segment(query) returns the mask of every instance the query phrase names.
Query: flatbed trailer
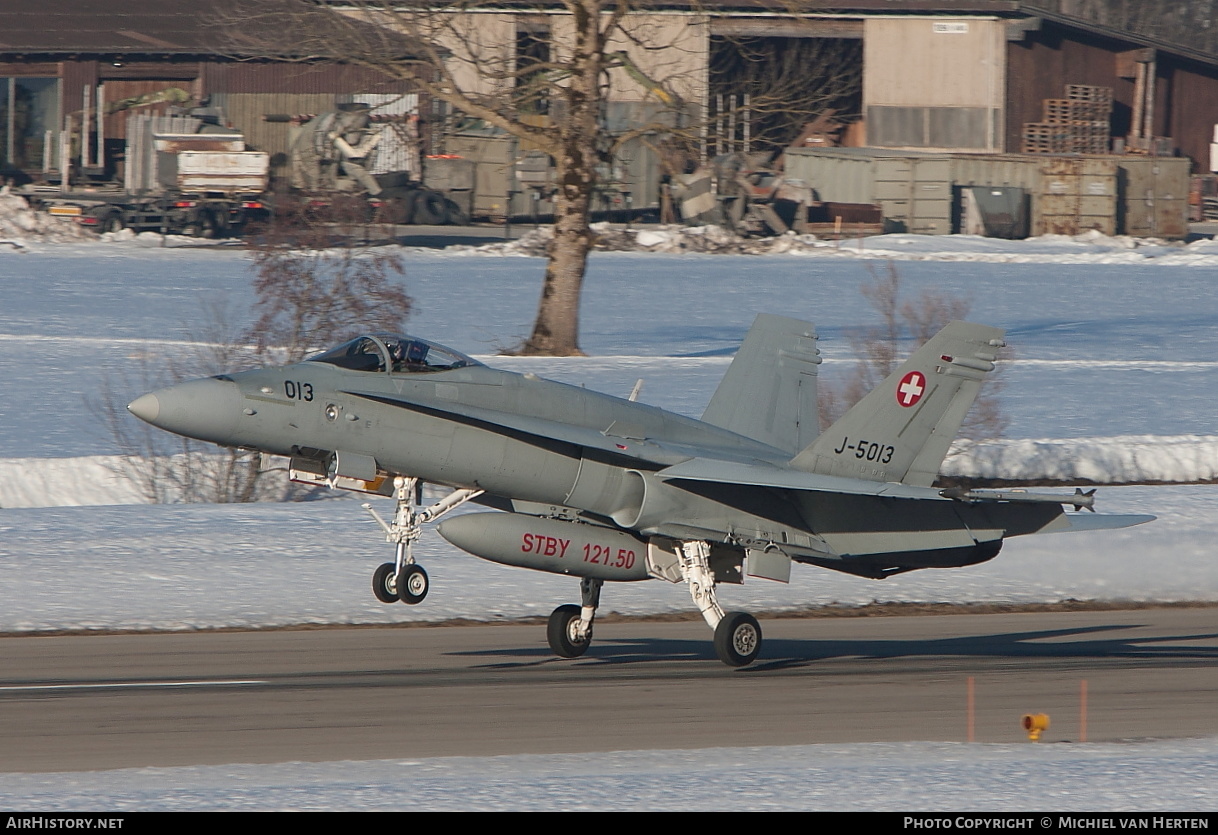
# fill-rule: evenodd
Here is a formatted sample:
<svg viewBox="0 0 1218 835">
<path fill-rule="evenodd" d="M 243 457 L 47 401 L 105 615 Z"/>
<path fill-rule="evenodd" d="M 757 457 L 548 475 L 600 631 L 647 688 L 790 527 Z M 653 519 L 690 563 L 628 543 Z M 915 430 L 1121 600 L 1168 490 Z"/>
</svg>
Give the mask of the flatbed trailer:
<svg viewBox="0 0 1218 835">
<path fill-rule="evenodd" d="M 99 191 L 27 193 L 26 197 L 34 208 L 43 210 L 54 216 L 68 218 L 81 225 L 102 232 L 115 232 L 128 228 L 136 232 L 151 231 L 167 234 L 179 234 L 204 238 L 220 238 L 240 235 L 249 221 L 264 219 L 269 216 L 268 207 L 259 195 L 229 195 L 210 193 L 197 194 L 168 192 L 155 195 L 138 195 L 120 191 Z"/>
</svg>

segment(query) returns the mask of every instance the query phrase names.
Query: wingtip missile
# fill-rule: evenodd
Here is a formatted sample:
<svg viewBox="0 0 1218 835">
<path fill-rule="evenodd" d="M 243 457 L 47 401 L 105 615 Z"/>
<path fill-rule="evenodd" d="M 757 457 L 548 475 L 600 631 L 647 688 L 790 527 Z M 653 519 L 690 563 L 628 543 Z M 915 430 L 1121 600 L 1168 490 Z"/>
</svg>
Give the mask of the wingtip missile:
<svg viewBox="0 0 1218 835">
<path fill-rule="evenodd" d="M 1009 490 L 965 489 L 957 486 L 940 490 L 939 495 L 943 497 L 966 503 L 995 502 L 1039 503 L 1071 505 L 1077 510 L 1086 509 L 1094 512 L 1095 489 L 1084 492 L 1078 487 L 1073 494 L 1067 495 L 1043 492 L 1033 492 L 1017 489 Z"/>
</svg>

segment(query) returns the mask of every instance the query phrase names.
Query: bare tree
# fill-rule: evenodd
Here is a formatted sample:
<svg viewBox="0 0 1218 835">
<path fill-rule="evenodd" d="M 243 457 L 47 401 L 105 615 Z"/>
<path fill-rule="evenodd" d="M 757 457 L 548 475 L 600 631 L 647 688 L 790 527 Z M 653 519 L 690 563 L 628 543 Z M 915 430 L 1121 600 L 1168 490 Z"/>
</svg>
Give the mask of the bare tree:
<svg viewBox="0 0 1218 835">
<path fill-rule="evenodd" d="M 256 364 L 256 347 L 250 343 L 244 328 L 234 327 L 230 307 L 214 299 L 203 303 L 203 315 L 193 321 L 202 323 L 201 330 L 187 329 L 181 351 L 150 346 L 132 372 L 103 376 L 97 397 L 86 402 L 119 452 L 112 466 L 114 474 L 134 484 L 145 500 L 151 503 L 235 503 L 282 497 L 282 488 L 272 495 L 266 487 L 257 455 L 231 449 L 216 451 L 211 445 L 166 433 L 130 416 L 124 405 L 139 394 L 188 379 L 249 368 Z"/>
<path fill-rule="evenodd" d="M 894 262 L 888 260 L 882 273 L 870 262 L 865 263 L 871 279 L 860 286 L 860 292 L 880 317 L 880 324 L 859 330 L 851 339 L 853 349 L 858 359 L 851 373 L 836 385 L 821 383 L 818 389 L 818 411 L 822 427 L 829 426 L 897 368 L 909 348 L 922 345 L 951 321 L 966 318 L 972 305 L 970 300 L 952 297 L 927 289 L 912 300 L 903 300 L 900 274 Z M 999 406 L 1003 383 L 996 370 L 988 375 L 961 428 L 961 435 L 968 438 L 995 438 L 1003 435 L 1007 422 Z"/>
<path fill-rule="evenodd" d="M 411 310 L 413 301 L 395 280 L 405 274 L 403 258 L 397 250 L 359 244 L 358 229 L 280 215 L 264 233 L 247 241 L 253 261 L 256 321 L 243 336 L 243 341 L 255 346 L 258 365 L 270 362 L 293 363 L 324 347 L 367 332 L 395 332 L 402 328 Z"/>
<path fill-rule="evenodd" d="M 617 149 L 633 138 L 675 130 L 706 92 L 707 23 L 694 6 L 685 17 L 666 14 L 646 0 L 555 0 L 551 3 L 495 5 L 469 0 L 407 0 L 403 2 L 351 0 L 340 5 L 310 0 L 228 0 L 236 6 L 225 9 L 227 39 L 233 52 L 285 60 L 337 60 L 373 69 L 392 79 L 407 80 L 425 95 L 519 139 L 522 145 L 550 156 L 556 172 L 554 231 L 534 326 L 520 350 L 524 354 L 579 354 L 579 304 L 587 260 L 596 240 L 589 223 L 592 200 Z M 606 109 L 611 99 L 648 103 L 655 119 L 620 130 L 611 130 Z"/>
<path fill-rule="evenodd" d="M 1218 3 L 1213 0 L 1031 0 L 1022 4 L 1029 13 L 1037 8 L 1105 26 L 1111 30 L 1122 30 L 1211 53 L 1218 49 L 1218 31 L 1213 24 L 1218 14 Z"/>
<path fill-rule="evenodd" d="M 719 97 L 749 104 L 735 115 L 748 121 L 751 145 L 756 149 L 773 151 L 783 149 L 796 138 L 805 123 L 829 110 L 848 121 L 861 111 L 862 75 L 862 39 L 719 36 L 710 39 L 709 93 L 718 103 Z"/>
<path fill-rule="evenodd" d="M 237 449 L 223 449 L 160 431 L 128 415 L 124 405 L 140 393 L 188 379 L 239 371 L 268 364 L 298 362 L 310 353 L 363 332 L 401 330 L 413 304 L 398 280 L 404 273 L 402 258 L 396 251 L 359 244 L 355 230 L 330 223 L 311 222 L 306 218 L 278 215 L 275 222 L 247 244 L 252 254 L 255 323 L 238 327 L 229 305 L 215 302 L 204 306 L 203 331 L 187 333 L 187 350 L 174 357 L 158 357 L 155 367 L 147 358 L 136 375 L 104 379 L 98 400 L 89 404 L 120 452 L 115 472 L 134 483 L 149 503 L 196 502 L 226 503 L 293 499 L 310 491 L 267 477 L 262 456 Z"/>
</svg>

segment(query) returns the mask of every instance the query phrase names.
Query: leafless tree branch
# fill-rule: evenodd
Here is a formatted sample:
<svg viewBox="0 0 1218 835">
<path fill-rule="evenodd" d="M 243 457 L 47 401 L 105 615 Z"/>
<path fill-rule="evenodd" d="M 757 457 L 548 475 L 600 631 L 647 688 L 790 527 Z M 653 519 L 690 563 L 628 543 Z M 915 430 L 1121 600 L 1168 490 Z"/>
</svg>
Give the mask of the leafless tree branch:
<svg viewBox="0 0 1218 835">
<path fill-rule="evenodd" d="M 881 272 L 870 261 L 865 265 L 872 279 L 860 286 L 860 292 L 880 317 L 880 325 L 861 329 L 851 339 L 852 347 L 858 359 L 851 372 L 837 384 L 822 380 L 818 388 L 818 408 L 821 427 L 828 427 L 896 369 L 908 349 L 923 344 L 951 321 L 966 318 L 972 305 L 968 300 L 945 295 L 933 290 L 924 291 L 912 300 L 903 300 L 900 274 L 894 262 L 888 260 Z M 960 436 L 973 439 L 1002 437 L 1008 422 L 1001 408 L 1000 396 L 1004 386 L 1000 366 L 988 375 L 961 428 Z M 1010 353 L 1004 348 L 1003 359 L 1010 359 Z"/>
</svg>

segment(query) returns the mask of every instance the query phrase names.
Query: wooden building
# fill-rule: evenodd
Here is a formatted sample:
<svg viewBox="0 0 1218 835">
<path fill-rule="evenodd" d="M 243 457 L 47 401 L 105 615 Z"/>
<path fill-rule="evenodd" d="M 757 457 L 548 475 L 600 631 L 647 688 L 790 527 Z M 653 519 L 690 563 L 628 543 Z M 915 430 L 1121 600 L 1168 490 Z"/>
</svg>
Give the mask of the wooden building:
<svg viewBox="0 0 1218 835">
<path fill-rule="evenodd" d="M 61 130 L 71 136 L 73 160 L 79 158 L 82 134 L 92 146 L 101 134 L 105 159 L 91 158 L 111 168 L 120 163 L 127 118 L 132 113 L 162 113 L 173 107 L 206 105 L 221 113 L 227 124 L 245 133 L 249 147 L 271 153 L 273 166 L 287 150 L 289 124 L 265 121 L 264 116 L 314 114 L 333 110 L 338 103 L 365 100 L 375 104 L 408 96 L 411 108 L 418 110 L 418 98 L 408 85 L 338 61 L 312 60 L 290 63 L 243 56 L 221 42 L 211 4 L 178 0 L 125 0 L 121 5 L 105 0 L 5 0 L 0 5 L 0 169 L 20 169 L 34 174 L 57 167 Z"/>
<path fill-rule="evenodd" d="M 1207 172 L 1218 112 L 1218 19 L 1206 38 L 1202 11 L 1181 12 L 1186 6 L 1203 6 L 1218 16 L 1218 3 L 1207 0 L 1192 4 L 1155 0 L 1129 4 L 1103 0 L 854 0 L 848 3 L 805 0 L 799 6 L 809 15 L 797 26 L 777 27 L 771 15 L 763 17 L 736 7 L 710 26 L 738 33 L 765 32 L 784 37 L 856 37 L 863 40 L 861 118 L 865 126 L 865 146 L 924 151 L 1021 153 L 1025 124 L 1046 122 L 1046 102 L 1067 99 L 1067 87 L 1089 87 L 1112 91 L 1106 138 L 1110 149 L 1188 156 L 1197 171 Z"/>
<path fill-rule="evenodd" d="M 749 0 L 650 0 L 639 8 L 638 26 L 674 47 L 650 50 L 644 40 L 618 45 L 633 55 L 637 75 L 613 71 L 605 118 L 625 131 L 651 118 L 659 104 L 637 76 L 663 81 L 682 98 L 689 125 L 702 122 L 704 154 L 737 149 L 756 131 L 761 115 L 737 108 L 730 118 L 714 119 L 723 99 L 712 67 L 716 54 L 741 43 L 775 50 L 811 39 L 854 45 L 834 53 L 858 78 L 853 108 L 837 115 L 855 123 L 845 143 L 917 152 L 1018 153 L 1025 149 L 1026 125 L 1045 122 L 1047 103 L 1065 99 L 1068 86 L 1111 91 L 1110 108 L 1089 147 L 1188 156 L 1197 172 L 1209 171 L 1210 146 L 1218 119 L 1218 37 L 1202 38 L 1200 18 L 1172 14 L 1187 3 L 1151 0 L 1133 4 L 1104 0 L 801 0 L 794 4 Z M 285 63 L 236 54 L 222 43 L 207 4 L 180 0 L 5 0 L 0 5 L 0 166 L 38 170 L 58 159 L 55 140 L 63 128 L 94 138 L 98 135 L 97 103 L 102 100 L 101 134 L 108 139 L 107 160 L 115 159 L 131 109 L 155 112 L 186 101 L 214 106 L 258 148 L 277 155 L 286 149 L 288 125 L 263 119 L 268 114 L 294 115 L 324 112 L 341 102 L 412 93 L 407 86 L 331 60 Z M 536 49 L 538 39 L 563 30 L 563 8 L 552 0 L 524 3 L 506 0 L 477 7 L 477 27 L 491 50 Z M 639 209 L 653 202 L 660 162 L 648 145 L 622 163 L 622 182 Z M 414 100 L 409 105 L 427 116 L 431 104 Z M 1192 6 L 1218 7 L 1218 0 L 1198 0 Z"/>
</svg>

